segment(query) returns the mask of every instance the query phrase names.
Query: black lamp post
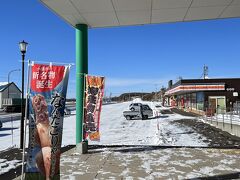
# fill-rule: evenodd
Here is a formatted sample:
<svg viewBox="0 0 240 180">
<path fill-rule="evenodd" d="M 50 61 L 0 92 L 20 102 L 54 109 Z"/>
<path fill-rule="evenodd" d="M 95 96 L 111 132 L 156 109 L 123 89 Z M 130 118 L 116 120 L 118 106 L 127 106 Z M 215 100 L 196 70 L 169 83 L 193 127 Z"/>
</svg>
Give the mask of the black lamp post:
<svg viewBox="0 0 240 180">
<path fill-rule="evenodd" d="M 23 40 L 23 41 L 19 43 L 20 50 L 22 54 L 22 90 L 21 105 L 21 115 L 22 113 L 21 120 L 20 136 L 20 149 L 23 149 L 23 145 L 24 133 L 24 66 L 25 54 L 27 50 L 27 47 L 28 43 Z"/>
</svg>

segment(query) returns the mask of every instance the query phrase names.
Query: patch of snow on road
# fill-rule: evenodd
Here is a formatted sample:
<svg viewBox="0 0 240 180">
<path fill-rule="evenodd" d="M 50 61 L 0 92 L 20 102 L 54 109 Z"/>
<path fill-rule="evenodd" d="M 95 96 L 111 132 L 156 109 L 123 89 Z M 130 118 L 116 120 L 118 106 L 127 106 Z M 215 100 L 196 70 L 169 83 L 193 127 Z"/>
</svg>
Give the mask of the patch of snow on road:
<svg viewBox="0 0 240 180">
<path fill-rule="evenodd" d="M 197 164 L 203 160 L 200 159 L 191 159 L 193 160 L 189 160 L 185 161 L 185 163 L 190 165 Z"/>
<path fill-rule="evenodd" d="M 15 169 L 17 167 L 21 165 L 21 161 L 20 160 L 16 160 L 8 161 L 4 159 L 0 159 L 0 175 L 11 170 L 11 169 Z"/>
</svg>

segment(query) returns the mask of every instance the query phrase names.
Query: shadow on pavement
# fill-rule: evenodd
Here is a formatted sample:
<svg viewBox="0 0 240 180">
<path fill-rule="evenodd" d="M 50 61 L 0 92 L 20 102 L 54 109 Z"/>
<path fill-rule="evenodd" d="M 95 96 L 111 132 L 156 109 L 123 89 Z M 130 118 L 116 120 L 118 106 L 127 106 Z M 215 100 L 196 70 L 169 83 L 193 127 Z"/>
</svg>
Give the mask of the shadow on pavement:
<svg viewBox="0 0 240 180">
<path fill-rule="evenodd" d="M 138 118 L 134 118 L 128 121 L 139 120 L 144 120 L 145 121 L 154 119 L 163 118 L 167 118 L 170 116 L 166 115 L 162 115 L 154 117 L 150 117 L 147 119 Z"/>
<path fill-rule="evenodd" d="M 19 128 L 13 127 L 15 128 L 1 128 L 0 131 L 6 131 L 18 129 Z"/>
<path fill-rule="evenodd" d="M 0 134 L 0 138 L 1 137 L 7 136 L 12 134 L 7 133 L 9 134 Z"/>
<path fill-rule="evenodd" d="M 226 174 L 222 175 L 218 175 L 209 177 L 201 177 L 189 179 L 186 180 L 226 180 L 235 179 L 239 179 L 240 177 L 240 172 L 235 172 L 237 173 Z"/>
<path fill-rule="evenodd" d="M 109 149 L 113 148 L 113 151 L 118 152 L 134 152 L 149 151 L 161 149 L 166 149 L 183 148 L 188 148 L 193 149 L 197 148 L 206 149 L 240 149 L 240 146 L 223 146 L 225 147 L 217 146 L 152 146 L 130 145 L 89 145 L 88 150 L 92 150 L 91 151 L 87 152 L 92 154 L 102 152 L 106 149 L 103 148 L 107 148 Z M 120 149 L 115 149 L 115 148 L 119 148 Z"/>
<path fill-rule="evenodd" d="M 161 114 L 175 114 L 170 110 L 161 110 Z"/>
<path fill-rule="evenodd" d="M 168 118 L 170 116 L 166 115 L 160 115 L 159 118 Z"/>
</svg>

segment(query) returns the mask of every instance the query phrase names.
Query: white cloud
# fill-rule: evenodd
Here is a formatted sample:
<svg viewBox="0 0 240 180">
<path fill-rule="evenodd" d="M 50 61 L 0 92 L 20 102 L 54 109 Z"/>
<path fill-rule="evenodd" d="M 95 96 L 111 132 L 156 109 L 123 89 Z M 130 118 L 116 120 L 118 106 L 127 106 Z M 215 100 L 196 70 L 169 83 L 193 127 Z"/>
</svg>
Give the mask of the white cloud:
<svg viewBox="0 0 240 180">
<path fill-rule="evenodd" d="M 106 82 L 105 80 L 106 86 L 111 87 L 124 87 L 128 86 L 145 85 L 165 85 L 168 81 L 170 79 L 152 79 L 136 78 L 106 78 Z"/>
</svg>

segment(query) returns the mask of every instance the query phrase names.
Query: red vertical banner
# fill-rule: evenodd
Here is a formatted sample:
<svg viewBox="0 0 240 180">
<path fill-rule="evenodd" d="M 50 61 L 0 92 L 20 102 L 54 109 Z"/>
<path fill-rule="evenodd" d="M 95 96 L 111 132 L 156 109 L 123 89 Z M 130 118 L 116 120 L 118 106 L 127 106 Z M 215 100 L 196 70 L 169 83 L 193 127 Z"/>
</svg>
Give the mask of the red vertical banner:
<svg viewBox="0 0 240 180">
<path fill-rule="evenodd" d="M 99 132 L 100 124 L 100 116 L 104 91 L 104 84 L 105 78 L 103 77 L 92 76 L 86 75 L 85 78 L 85 94 L 84 113 L 84 139 L 88 138 L 93 141 L 99 141 L 100 139 L 100 130 Z"/>
<path fill-rule="evenodd" d="M 43 65 L 45 64 L 34 64 L 31 69 L 30 76 L 30 81 L 29 110 L 28 114 L 29 124 L 29 142 L 27 159 L 26 172 L 26 179 L 54 179 L 59 178 L 60 155 L 62 135 L 64 112 L 66 97 L 69 73 L 69 66 Z"/>
</svg>

